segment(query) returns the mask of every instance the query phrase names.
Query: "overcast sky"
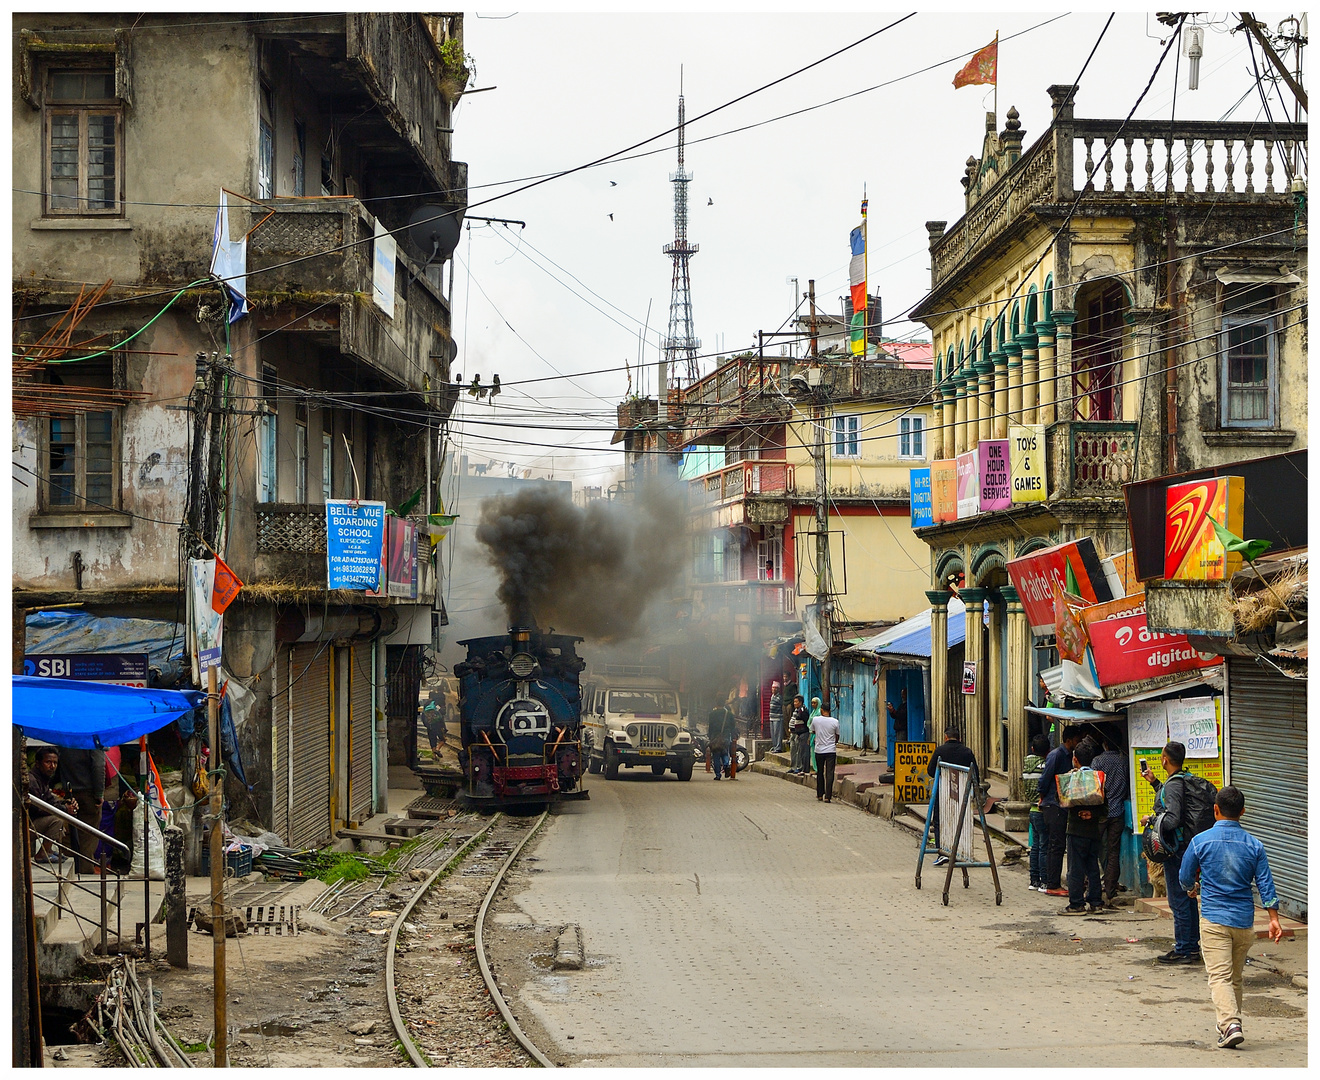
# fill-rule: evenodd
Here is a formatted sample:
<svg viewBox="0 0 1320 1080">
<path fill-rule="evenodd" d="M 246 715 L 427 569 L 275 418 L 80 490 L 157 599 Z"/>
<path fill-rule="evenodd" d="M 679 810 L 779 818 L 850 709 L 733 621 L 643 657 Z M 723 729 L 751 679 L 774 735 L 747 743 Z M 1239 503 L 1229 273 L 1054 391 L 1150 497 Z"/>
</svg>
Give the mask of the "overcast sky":
<svg viewBox="0 0 1320 1080">
<path fill-rule="evenodd" d="M 964 161 L 979 151 L 994 88 L 950 85 L 966 56 L 1000 35 L 999 129 L 1010 106 L 1017 106 L 1028 147 L 1050 123 L 1049 85 L 1075 81 L 1107 18 L 1105 13 L 948 14 L 924 12 L 813 68 L 701 120 L 700 115 L 860 40 L 904 14 L 559 15 L 525 11 L 465 15 L 466 48 L 476 62 L 474 88 L 495 87 L 464 99 L 455 113 L 454 157 L 469 162 L 471 214 L 524 220 L 527 227 L 471 224 L 456 255 L 454 326 L 464 381 L 499 373 L 505 390 L 492 406 L 464 396 L 455 428 L 462 452 L 504 474 L 511 465 L 583 484 L 609 483 L 621 456 L 608 448 L 615 405 L 629 390 L 623 370 L 566 379 L 557 376 L 635 364 L 649 307 L 644 376 L 633 370 L 632 391 L 656 392 L 657 343 L 668 327 L 672 265 L 660 249 L 673 238 L 674 137 L 663 137 L 632 153 L 658 152 L 590 168 L 516 194 L 512 181 L 582 166 L 674 127 L 681 67 L 686 101 L 691 241 L 701 246 L 690 264 L 695 325 L 705 354 L 754 346 L 757 330 L 779 330 L 794 311 L 794 287 L 815 278 L 818 306 L 836 314 L 847 291 L 848 234 L 857 222 L 864 188 L 869 199 L 869 291 L 882 295 L 887 334 L 927 338 L 925 327 L 895 322 L 929 287 L 926 221 L 961 217 Z M 1119 13 L 1081 79 L 1077 115 L 1122 118 L 1131 110 L 1159 59 L 1165 27 L 1141 14 Z M 1244 37 L 1224 12 L 1206 30 L 1199 90 L 1187 91 L 1187 59 L 1180 62 L 1176 109 L 1180 118 L 1264 117 Z M 1175 49 L 1135 116 L 1167 119 L 1174 102 Z M 1273 27 L 1283 15 L 1256 13 Z"/>
</svg>

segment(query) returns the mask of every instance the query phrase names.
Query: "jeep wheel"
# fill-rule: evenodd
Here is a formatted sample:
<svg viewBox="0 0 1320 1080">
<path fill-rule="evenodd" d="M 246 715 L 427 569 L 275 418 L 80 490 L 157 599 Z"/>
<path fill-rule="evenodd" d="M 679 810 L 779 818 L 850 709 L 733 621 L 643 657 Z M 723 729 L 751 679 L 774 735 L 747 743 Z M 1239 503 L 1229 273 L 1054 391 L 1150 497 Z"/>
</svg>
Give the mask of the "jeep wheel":
<svg viewBox="0 0 1320 1080">
<path fill-rule="evenodd" d="M 651 770 L 653 775 L 660 776 L 664 775 L 667 767 L 663 764 L 657 763 L 651 765 Z"/>
<path fill-rule="evenodd" d="M 606 779 L 611 780 L 617 780 L 619 771 L 619 762 L 617 754 L 607 747 L 605 751 L 605 756 L 603 769 Z"/>
<path fill-rule="evenodd" d="M 680 781 L 688 781 L 692 778 L 694 763 L 694 758 L 689 757 L 681 759 L 675 771 L 677 776 Z"/>
<path fill-rule="evenodd" d="M 740 745 L 736 748 L 734 756 L 736 767 L 738 772 L 742 772 L 746 771 L 749 765 L 747 750 Z"/>
<path fill-rule="evenodd" d="M 588 757 L 588 770 L 591 775 L 600 774 L 602 770 L 602 762 L 598 757 L 593 754 Z"/>
</svg>

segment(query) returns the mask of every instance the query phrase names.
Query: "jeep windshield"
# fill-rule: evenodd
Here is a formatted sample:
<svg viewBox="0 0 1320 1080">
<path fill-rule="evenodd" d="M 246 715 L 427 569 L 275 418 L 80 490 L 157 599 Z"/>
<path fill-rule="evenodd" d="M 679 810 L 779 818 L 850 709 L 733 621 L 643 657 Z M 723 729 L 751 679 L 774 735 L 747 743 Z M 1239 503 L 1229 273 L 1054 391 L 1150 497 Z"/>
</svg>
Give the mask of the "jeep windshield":
<svg viewBox="0 0 1320 1080">
<path fill-rule="evenodd" d="M 672 692 L 643 690 L 612 690 L 609 694 L 609 711 L 616 713 L 628 713 L 636 715 L 655 715 L 673 714 L 678 711 L 676 695 Z"/>
</svg>

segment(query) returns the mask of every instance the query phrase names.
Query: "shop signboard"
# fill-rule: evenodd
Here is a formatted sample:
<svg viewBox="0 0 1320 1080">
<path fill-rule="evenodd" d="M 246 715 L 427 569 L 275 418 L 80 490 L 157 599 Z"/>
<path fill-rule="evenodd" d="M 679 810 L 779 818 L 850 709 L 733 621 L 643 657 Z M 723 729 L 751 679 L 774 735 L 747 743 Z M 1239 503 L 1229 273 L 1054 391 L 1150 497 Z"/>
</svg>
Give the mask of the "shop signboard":
<svg viewBox="0 0 1320 1080">
<path fill-rule="evenodd" d="M 388 520 L 387 594 L 392 597 L 415 600 L 418 596 L 417 528 L 413 522 L 391 516 Z"/>
<path fill-rule="evenodd" d="M 67 653 L 63 654 L 27 654 L 24 659 L 24 675 L 54 678 L 147 688 L 149 675 L 148 654 L 98 653 Z"/>
<path fill-rule="evenodd" d="M 1154 776 L 1162 782 L 1166 777 L 1161 762 L 1163 747 L 1170 738 L 1180 741 L 1178 734 L 1193 740 L 1199 749 L 1196 757 L 1189 753 L 1184 765 L 1189 772 L 1207 779 L 1218 788 L 1223 786 L 1222 741 L 1222 696 L 1135 703 L 1128 707 L 1130 787 L 1133 797 L 1134 829 L 1139 832 L 1141 819 L 1154 813 L 1154 790 L 1141 774 L 1141 763 L 1145 761 Z"/>
<path fill-rule="evenodd" d="M 979 470 L 979 502 L 981 513 L 1006 509 L 1011 505 L 1010 454 L 1010 440 L 981 440 L 977 451 Z"/>
<path fill-rule="evenodd" d="M 397 244 L 393 236 L 379 220 L 375 223 L 373 251 L 372 299 L 375 305 L 387 316 L 394 318 L 395 282 L 397 255 Z"/>
<path fill-rule="evenodd" d="M 951 459 L 933 461 L 930 468 L 931 480 L 932 514 L 934 522 L 949 522 L 957 519 L 957 483 L 956 462 Z"/>
<path fill-rule="evenodd" d="M 952 856 L 955 833 L 959 833 L 956 862 L 968 863 L 972 862 L 972 839 L 976 829 L 976 817 L 980 808 L 976 804 L 976 792 L 972 792 L 966 803 L 961 831 L 957 827 L 960 805 L 965 789 L 972 779 L 969 771 L 941 762 L 937 770 L 938 774 L 939 852 Z"/>
<path fill-rule="evenodd" d="M 963 668 L 961 688 L 961 692 L 965 695 L 974 695 L 977 690 L 977 661 L 964 661 Z"/>
<path fill-rule="evenodd" d="M 1166 492 L 1165 555 L 1164 578 L 1172 580 L 1226 580 L 1241 567 L 1241 555 L 1228 553 L 1213 527 L 1216 522 L 1235 535 L 1241 536 L 1244 511 L 1244 484 L 1241 476 L 1223 476 L 1170 486 Z"/>
<path fill-rule="evenodd" d="M 931 468 L 910 469 L 910 524 L 913 529 L 929 526 L 934 523 L 932 501 Z"/>
<path fill-rule="evenodd" d="M 1094 604 L 1115 599 L 1115 590 L 1102 565 L 1092 537 L 1083 538 L 1034 552 L 1009 562 L 1006 567 L 1011 580 L 1021 599 L 1033 633 L 1039 637 L 1055 633 L 1055 581 L 1068 589 L 1067 570 L 1071 568 L 1076 587 L 1072 592 L 1088 603 Z"/>
<path fill-rule="evenodd" d="M 216 560 L 212 559 L 189 559 L 189 591 L 188 602 L 191 639 L 191 653 L 196 659 L 199 681 L 211 667 L 220 667 L 222 646 L 223 616 L 214 606 Z"/>
<path fill-rule="evenodd" d="M 895 744 L 894 804 L 920 804 L 929 802 L 932 779 L 925 770 L 935 749 L 935 743 L 919 743 L 899 742 Z"/>
<path fill-rule="evenodd" d="M 1045 501 L 1047 496 L 1045 472 L 1045 438 L 1043 425 L 1009 425 L 1010 463 L 1012 482 L 1011 502 L 1024 503 Z"/>
<path fill-rule="evenodd" d="M 386 530 L 384 502 L 361 502 L 354 500 L 326 500 L 327 534 L 327 588 L 378 591 L 382 584 L 382 565 Z"/>
<path fill-rule="evenodd" d="M 980 512 L 980 496 L 978 457 L 977 449 L 956 456 L 956 463 L 957 503 L 956 502 L 957 519 L 971 518 Z"/>
<path fill-rule="evenodd" d="M 1165 634 L 1149 630 L 1144 611 L 1139 614 L 1091 622 L 1087 628 L 1098 683 L 1103 688 L 1146 680 L 1158 676 L 1212 667 L 1222 663 L 1222 657 L 1212 653 L 1203 653 L 1194 648 L 1185 635 Z"/>
</svg>

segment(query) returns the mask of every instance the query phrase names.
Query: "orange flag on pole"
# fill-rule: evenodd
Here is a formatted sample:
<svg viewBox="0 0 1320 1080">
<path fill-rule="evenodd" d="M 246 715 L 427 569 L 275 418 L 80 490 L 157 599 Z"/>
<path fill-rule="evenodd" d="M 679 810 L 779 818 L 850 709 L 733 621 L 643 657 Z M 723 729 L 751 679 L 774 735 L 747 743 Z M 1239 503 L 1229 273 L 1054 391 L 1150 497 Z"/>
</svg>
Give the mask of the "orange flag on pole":
<svg viewBox="0 0 1320 1080">
<path fill-rule="evenodd" d="M 975 54 L 953 79 L 954 89 L 968 85 L 983 84 L 997 85 L 997 62 L 998 40 L 997 34 L 995 40 Z"/>
</svg>

